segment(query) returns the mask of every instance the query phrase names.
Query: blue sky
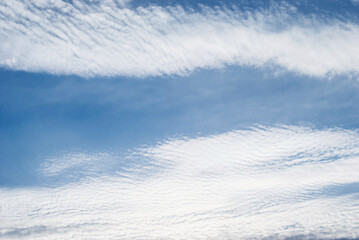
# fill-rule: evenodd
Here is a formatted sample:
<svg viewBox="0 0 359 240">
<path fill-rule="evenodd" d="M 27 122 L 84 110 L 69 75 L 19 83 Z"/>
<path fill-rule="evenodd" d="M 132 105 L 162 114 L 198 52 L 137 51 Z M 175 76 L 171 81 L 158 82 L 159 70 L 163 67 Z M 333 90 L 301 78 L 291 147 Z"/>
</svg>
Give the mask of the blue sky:
<svg viewBox="0 0 359 240">
<path fill-rule="evenodd" d="M 53 239 L 57 238 L 96 239 L 220 238 L 284 238 L 307 236 L 318 238 L 358 238 L 359 157 L 359 84 L 358 80 L 359 64 L 359 1 L 142 1 L 108 0 L 90 1 L 32 0 L 27 2 L 7 0 L 0 4 L 0 86 L 0 239 Z"/>
</svg>

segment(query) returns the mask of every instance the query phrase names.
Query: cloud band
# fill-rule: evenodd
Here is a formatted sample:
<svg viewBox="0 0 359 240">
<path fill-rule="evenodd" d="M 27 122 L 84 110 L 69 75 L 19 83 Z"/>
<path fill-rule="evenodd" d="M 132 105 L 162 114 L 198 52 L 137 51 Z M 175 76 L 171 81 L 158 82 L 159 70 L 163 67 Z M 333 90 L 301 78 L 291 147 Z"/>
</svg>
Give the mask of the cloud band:
<svg viewBox="0 0 359 240">
<path fill-rule="evenodd" d="M 267 237 L 275 239 L 297 236 L 326 239 L 359 237 L 359 227 L 357 219 L 359 213 L 358 192 L 354 190 L 359 187 L 359 137 L 357 132 L 338 129 L 319 130 L 298 126 L 282 126 L 278 127 L 259 127 L 247 130 L 234 131 L 218 135 L 189 139 L 171 139 L 150 147 L 138 149 L 127 157 L 148 159 L 147 164 L 138 166 L 133 165 L 115 175 L 105 175 L 93 177 L 59 187 L 49 188 L 0 189 L 0 238 L 9 239 L 13 238 L 22 239 L 65 239 L 69 238 L 84 239 L 165 239 L 213 238 L 230 239 L 263 238 Z M 53 165 L 48 165 L 60 175 L 61 169 Z M 97 158 L 109 155 L 96 153 Z M 52 169 L 44 168 L 46 174 Z M 65 161 L 59 161 L 60 166 Z M 85 159 L 95 158 L 90 156 Z"/>
<path fill-rule="evenodd" d="M 217 8 L 203 7 L 198 10 L 187 9 L 180 6 L 172 7 L 154 7 L 131 9 L 123 8 L 114 1 L 104 1 L 97 4 L 87 4 L 76 0 L 71 4 L 60 0 L 48 1 L 33 1 L 5 0 L 0 3 L 0 42 L 0 66 L 11 69 L 56 74 L 73 74 L 85 77 L 100 76 L 115 76 L 119 75 L 140 77 L 179 74 L 185 74 L 200 68 L 220 68 L 227 65 L 234 65 L 262 67 L 277 67 L 302 74 L 321 77 L 331 74 L 344 74 L 359 73 L 359 50 L 357 46 L 359 39 L 359 26 L 349 21 L 344 22 L 328 17 L 306 16 L 298 12 L 291 6 L 275 6 L 270 10 L 245 11 L 237 8 Z"/>
</svg>

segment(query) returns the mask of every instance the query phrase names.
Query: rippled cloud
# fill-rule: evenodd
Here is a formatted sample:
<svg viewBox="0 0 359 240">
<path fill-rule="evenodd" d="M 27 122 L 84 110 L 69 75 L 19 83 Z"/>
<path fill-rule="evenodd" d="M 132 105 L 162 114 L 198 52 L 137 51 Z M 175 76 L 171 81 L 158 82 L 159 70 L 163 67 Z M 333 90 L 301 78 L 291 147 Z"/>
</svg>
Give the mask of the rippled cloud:
<svg viewBox="0 0 359 240">
<path fill-rule="evenodd" d="M 217 238 L 224 239 L 267 238 L 280 239 L 288 237 L 333 238 L 350 238 L 359 237 L 359 199 L 358 191 L 354 191 L 359 185 L 359 133 L 355 130 L 331 129 L 320 130 L 302 126 L 280 126 L 272 127 L 259 126 L 245 130 L 240 130 L 209 136 L 193 138 L 168 139 L 151 146 L 136 149 L 126 155 L 126 162 L 132 163 L 125 167 L 113 162 L 109 163 L 115 172 L 94 177 L 90 175 L 79 180 L 61 186 L 41 188 L 41 187 L 0 189 L 0 238 L 7 239 L 15 238 L 20 239 L 66 239 L 70 238 L 83 239 L 162 239 Z M 73 162 L 78 167 L 87 168 L 90 159 L 92 172 L 96 172 L 96 161 L 101 162 L 101 157 L 108 159 L 111 153 L 79 153 L 77 154 L 63 154 L 57 158 L 48 158 L 40 168 L 44 175 L 59 174 L 72 174 L 64 170 L 74 167 L 69 158 L 82 158 Z M 143 162 L 137 165 L 139 158 Z"/>
<path fill-rule="evenodd" d="M 302 74 L 321 77 L 336 74 L 357 74 L 359 69 L 359 50 L 357 46 L 359 39 L 359 27 L 355 22 L 317 15 L 303 15 L 292 6 L 284 4 L 274 6 L 268 10 L 257 10 L 249 11 L 238 8 L 212 7 L 203 6 L 196 10 L 179 6 L 167 7 L 153 6 L 149 7 L 125 8 L 127 1 L 95 1 L 86 3 L 81 1 L 35 1 L 5 0 L 0 3 L 0 66 L 11 69 L 56 74 L 73 74 L 85 77 L 100 76 L 115 76 L 119 75 L 140 77 L 164 75 L 183 75 L 200 68 L 219 68 L 229 65 L 235 65 L 273 68 L 280 71 L 287 70 Z"/>
</svg>

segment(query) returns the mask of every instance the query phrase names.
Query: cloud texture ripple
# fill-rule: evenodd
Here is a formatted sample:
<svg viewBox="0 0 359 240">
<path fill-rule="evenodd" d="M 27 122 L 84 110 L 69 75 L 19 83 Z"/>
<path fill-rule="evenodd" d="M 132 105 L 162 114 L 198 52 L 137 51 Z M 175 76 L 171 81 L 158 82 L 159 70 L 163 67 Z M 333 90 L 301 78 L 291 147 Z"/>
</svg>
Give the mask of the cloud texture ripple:
<svg viewBox="0 0 359 240">
<path fill-rule="evenodd" d="M 359 187 L 359 136 L 357 130 L 329 129 L 320 130 L 299 126 L 257 127 L 246 130 L 239 130 L 206 137 L 170 139 L 151 146 L 135 150 L 126 157 L 130 159 L 141 159 L 147 163 L 136 166 L 136 162 L 117 173 L 85 178 L 80 181 L 57 187 L 0 189 L 0 239 L 71 239 L 210 239 L 227 239 L 266 238 L 280 239 L 296 236 L 316 238 L 350 238 L 359 237 L 359 192 L 351 190 Z M 53 167 L 57 174 L 61 174 L 61 166 L 57 167 L 54 160 L 44 170 L 45 176 Z M 78 155 L 85 159 L 107 157 L 110 155 L 96 153 L 94 157 Z"/>
<path fill-rule="evenodd" d="M 334 74 L 357 74 L 359 69 L 359 27 L 356 23 L 318 15 L 307 16 L 297 12 L 295 8 L 284 4 L 274 6 L 269 10 L 260 10 L 247 11 L 234 7 L 201 7 L 197 9 L 184 8 L 180 6 L 164 7 L 157 6 L 141 7 L 135 9 L 123 8 L 126 1 L 100 1 L 94 3 L 75 0 L 71 3 L 58 0 L 49 1 L 39 0 L 22 1 L 18 0 L 3 0 L 0 4 L 0 66 L 11 69 L 56 74 L 73 74 L 85 77 L 100 76 L 115 76 L 119 75 L 140 77 L 177 74 L 182 75 L 200 68 L 220 68 L 227 65 L 234 65 L 262 67 L 273 67 L 302 74 L 321 77 Z"/>
</svg>

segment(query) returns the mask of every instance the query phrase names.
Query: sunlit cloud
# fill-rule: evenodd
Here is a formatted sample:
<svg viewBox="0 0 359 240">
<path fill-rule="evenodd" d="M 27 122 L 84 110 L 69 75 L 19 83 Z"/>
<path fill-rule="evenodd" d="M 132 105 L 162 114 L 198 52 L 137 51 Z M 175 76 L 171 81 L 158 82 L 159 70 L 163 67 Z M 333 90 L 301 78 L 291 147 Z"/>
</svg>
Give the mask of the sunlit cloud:
<svg viewBox="0 0 359 240">
<path fill-rule="evenodd" d="M 11 69 L 56 74 L 73 74 L 85 77 L 122 75 L 139 77 L 177 74 L 181 75 L 189 73 L 197 69 L 220 68 L 229 65 L 249 66 L 271 68 L 281 71 L 285 70 L 307 75 L 322 77 L 335 74 L 357 74 L 359 69 L 359 50 L 357 46 L 359 39 L 359 26 L 348 19 L 343 21 L 319 15 L 306 16 L 298 12 L 293 6 L 284 5 L 275 5 L 269 10 L 244 11 L 239 8 L 221 8 L 201 7 L 196 10 L 179 6 L 169 7 L 152 6 L 133 9 L 125 7 L 127 1 L 94 1 L 90 4 L 75 0 L 71 2 L 57 0 L 51 1 L 35 1 L 5 0 L 0 3 L 0 42 L 0 66 Z"/>
<path fill-rule="evenodd" d="M 121 168 L 119 163 L 111 163 L 113 172 L 94 177 L 90 174 L 79 181 L 56 187 L 0 189 L 0 238 L 9 239 L 13 238 L 22 239 L 69 239 L 161 239 L 216 238 L 227 239 L 260 238 L 268 237 L 275 239 L 297 236 L 310 236 L 314 238 L 324 238 L 359 237 L 359 225 L 357 218 L 359 212 L 358 193 L 342 191 L 347 185 L 359 185 L 359 136 L 357 130 L 327 129 L 320 130 L 301 126 L 280 126 L 272 127 L 259 126 L 245 130 L 238 130 L 215 135 L 192 138 L 168 139 L 151 146 L 136 149 L 126 155 L 128 166 Z M 79 157 L 73 161 L 78 167 L 82 165 L 86 168 L 88 160 L 101 162 L 101 156 L 108 158 L 112 154 L 100 153 L 77 153 L 70 156 L 62 154 L 57 158 L 47 159 L 39 170 L 45 174 L 73 174 L 68 171 L 73 166 L 68 159 Z M 137 165 L 139 158 L 143 162 Z"/>
</svg>

